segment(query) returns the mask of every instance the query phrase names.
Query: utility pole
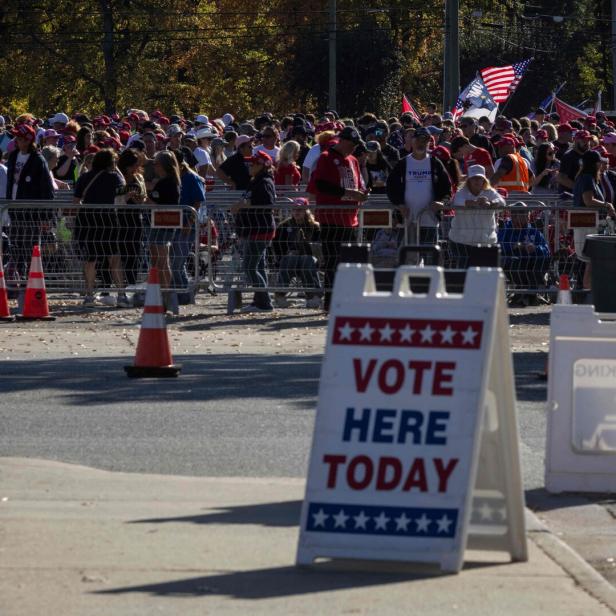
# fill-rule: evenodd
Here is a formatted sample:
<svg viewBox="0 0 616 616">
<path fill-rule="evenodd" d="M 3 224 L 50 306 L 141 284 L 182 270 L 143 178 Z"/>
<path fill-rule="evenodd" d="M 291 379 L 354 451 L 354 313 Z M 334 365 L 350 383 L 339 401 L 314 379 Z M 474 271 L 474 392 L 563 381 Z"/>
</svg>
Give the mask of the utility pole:
<svg viewBox="0 0 616 616">
<path fill-rule="evenodd" d="M 445 34 L 444 57 L 443 94 L 443 101 L 444 111 L 450 111 L 454 106 L 458 96 L 460 87 L 459 32 L 459 0 L 445 0 L 446 4 L 445 9 Z M 616 0 L 612 0 L 613 5 L 616 4 Z"/>
<path fill-rule="evenodd" d="M 616 111 L 616 0 L 611 0 L 611 40 L 612 62 L 612 79 L 613 83 L 612 88 L 612 102 L 611 109 Z"/>
<path fill-rule="evenodd" d="M 329 34 L 328 38 L 329 46 L 329 72 L 328 105 L 330 110 L 336 110 L 337 104 L 337 94 L 336 90 L 337 80 L 336 69 L 337 71 L 337 35 L 336 30 L 337 26 L 336 5 L 336 0 L 329 0 Z"/>
</svg>

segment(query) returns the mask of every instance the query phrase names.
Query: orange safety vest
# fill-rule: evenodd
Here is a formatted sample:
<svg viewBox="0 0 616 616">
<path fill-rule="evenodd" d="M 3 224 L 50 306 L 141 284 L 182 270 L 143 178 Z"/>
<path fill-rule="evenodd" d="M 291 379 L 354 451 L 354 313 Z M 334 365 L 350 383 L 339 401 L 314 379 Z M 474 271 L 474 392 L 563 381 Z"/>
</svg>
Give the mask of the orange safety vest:
<svg viewBox="0 0 616 616">
<path fill-rule="evenodd" d="M 504 175 L 499 182 L 497 186 L 505 188 L 510 192 L 528 192 L 529 184 L 529 174 L 527 165 L 522 156 L 518 153 L 515 153 L 508 155 L 512 160 L 513 164 L 511 171 Z"/>
</svg>

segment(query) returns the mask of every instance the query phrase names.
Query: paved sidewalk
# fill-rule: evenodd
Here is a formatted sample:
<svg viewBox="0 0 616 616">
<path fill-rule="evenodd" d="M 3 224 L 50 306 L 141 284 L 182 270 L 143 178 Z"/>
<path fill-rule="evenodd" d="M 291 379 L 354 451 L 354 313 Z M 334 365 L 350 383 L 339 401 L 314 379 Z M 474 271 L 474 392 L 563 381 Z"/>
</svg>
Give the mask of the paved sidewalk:
<svg viewBox="0 0 616 616">
<path fill-rule="evenodd" d="M 371 564 L 369 570 L 347 562 L 345 570 L 333 570 L 329 563 L 306 569 L 293 567 L 303 481 L 299 479 L 198 478 L 114 473 L 42 460 L 4 458 L 0 460 L 0 591 L 2 616 L 57 614 L 64 616 L 182 614 L 420 614 L 425 616 L 450 614 L 550 616 L 615 614 L 616 592 L 586 564 L 529 516 L 530 562 L 487 564 L 494 555 L 476 553 L 477 559 L 456 576 L 442 576 L 427 568 Z"/>
</svg>

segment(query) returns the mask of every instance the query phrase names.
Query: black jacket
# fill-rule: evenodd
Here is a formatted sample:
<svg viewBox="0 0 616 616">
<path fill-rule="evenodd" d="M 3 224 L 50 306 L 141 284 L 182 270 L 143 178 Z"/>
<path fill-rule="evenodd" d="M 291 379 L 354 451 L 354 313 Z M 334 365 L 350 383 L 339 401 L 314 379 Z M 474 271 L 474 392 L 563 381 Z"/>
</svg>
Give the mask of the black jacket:
<svg viewBox="0 0 616 616">
<path fill-rule="evenodd" d="M 406 175 L 406 162 L 409 156 L 405 156 L 396 165 L 388 176 L 386 188 L 389 200 L 395 205 L 403 205 L 405 201 Z M 430 157 L 431 170 L 434 199 L 436 201 L 451 197 L 451 180 L 446 170 L 441 161 L 434 157 Z"/>
<path fill-rule="evenodd" d="M 276 198 L 275 186 L 273 178 L 269 173 L 261 173 L 252 180 L 246 193 L 245 198 L 250 201 L 250 206 L 241 209 L 238 213 L 235 220 L 238 236 L 246 238 L 264 234 L 273 233 L 276 227 L 272 209 L 263 206 L 274 206 Z"/>
<path fill-rule="evenodd" d="M 40 153 L 36 152 L 32 152 L 25 165 L 19 177 L 16 199 L 43 200 L 54 199 L 54 191 L 52 181 L 47 163 Z M 17 148 L 9 156 L 7 163 L 7 191 L 6 198 L 11 200 L 13 189 L 15 168 L 18 152 Z"/>
<path fill-rule="evenodd" d="M 32 152 L 20 174 L 17 189 L 16 200 L 50 200 L 54 198 L 54 191 L 52 181 L 47 163 L 39 152 Z M 52 222 L 55 218 L 56 210 L 47 208 L 37 207 L 25 209 L 17 208 L 10 210 L 10 218 L 15 231 L 38 233 L 33 223 Z M 14 150 L 9 156 L 7 163 L 7 189 L 6 198 L 11 200 L 13 190 L 15 166 L 19 150 Z M 20 223 L 25 226 L 20 227 Z"/>
</svg>

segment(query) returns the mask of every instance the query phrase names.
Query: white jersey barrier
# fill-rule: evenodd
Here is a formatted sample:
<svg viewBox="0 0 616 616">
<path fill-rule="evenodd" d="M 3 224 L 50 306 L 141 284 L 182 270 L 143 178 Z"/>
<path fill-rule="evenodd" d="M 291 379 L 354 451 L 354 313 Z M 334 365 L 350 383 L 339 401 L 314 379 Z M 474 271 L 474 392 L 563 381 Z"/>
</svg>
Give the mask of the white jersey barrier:
<svg viewBox="0 0 616 616">
<path fill-rule="evenodd" d="M 545 482 L 547 491 L 557 493 L 565 491 L 588 492 L 616 492 L 616 315 L 598 315 L 590 305 L 556 305 L 552 309 L 549 366 L 547 447 Z"/>
<path fill-rule="evenodd" d="M 445 571 L 458 572 L 463 564 L 465 548 L 507 551 L 515 561 L 527 559 L 513 376 L 502 273 L 495 269 L 471 269 L 468 273 L 464 295 L 446 294 L 442 268 L 398 268 L 393 293 L 376 292 L 371 265 L 340 265 L 333 294 L 326 352 L 321 374 L 318 408 L 300 529 L 297 564 L 309 564 L 319 557 L 368 559 L 437 563 Z M 408 278 L 430 278 L 430 290 L 425 296 L 412 293 Z"/>
</svg>

